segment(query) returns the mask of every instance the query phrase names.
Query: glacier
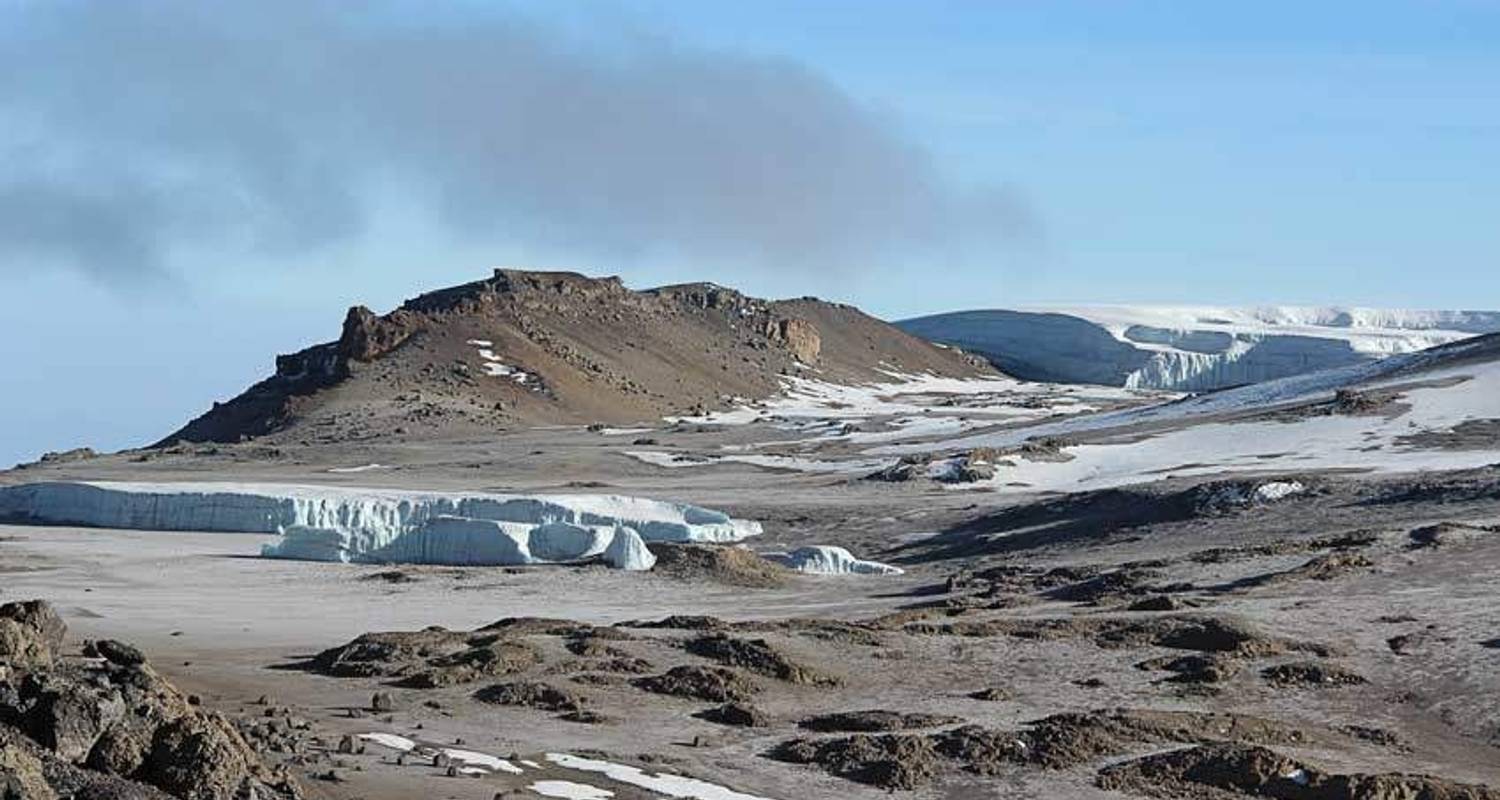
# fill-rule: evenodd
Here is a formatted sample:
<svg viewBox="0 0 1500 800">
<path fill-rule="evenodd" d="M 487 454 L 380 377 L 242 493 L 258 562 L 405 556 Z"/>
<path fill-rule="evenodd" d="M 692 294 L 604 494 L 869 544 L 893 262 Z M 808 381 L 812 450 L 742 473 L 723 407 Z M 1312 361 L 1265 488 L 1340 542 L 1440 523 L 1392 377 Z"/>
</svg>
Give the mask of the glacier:
<svg viewBox="0 0 1500 800">
<path fill-rule="evenodd" d="M 844 548 L 835 546 L 816 545 L 798 548 L 786 553 L 766 553 L 761 557 L 798 572 L 821 575 L 900 575 L 905 573 L 901 568 L 879 562 L 860 559 Z"/>
<path fill-rule="evenodd" d="M 277 533 L 281 539 L 262 548 L 263 556 L 307 560 L 371 563 L 422 563 L 456 565 L 524 565 L 597 559 L 623 570 L 649 570 L 656 562 L 645 542 L 734 542 L 761 533 L 760 524 L 696 506 L 615 495 L 561 495 L 547 496 L 433 492 L 296 485 L 217 483 L 38 482 L 0 487 L 0 519 L 142 530 Z"/>
<path fill-rule="evenodd" d="M 1408 353 L 1500 330 L 1500 312 L 1289 306 L 1238 308 L 1200 306 L 1085 306 L 953 312 L 896 322 L 906 332 L 982 355 L 1010 374 L 1029 380 L 1110 385 L 1136 389 L 1207 391 L 1370 362 L 1391 355 Z"/>
</svg>

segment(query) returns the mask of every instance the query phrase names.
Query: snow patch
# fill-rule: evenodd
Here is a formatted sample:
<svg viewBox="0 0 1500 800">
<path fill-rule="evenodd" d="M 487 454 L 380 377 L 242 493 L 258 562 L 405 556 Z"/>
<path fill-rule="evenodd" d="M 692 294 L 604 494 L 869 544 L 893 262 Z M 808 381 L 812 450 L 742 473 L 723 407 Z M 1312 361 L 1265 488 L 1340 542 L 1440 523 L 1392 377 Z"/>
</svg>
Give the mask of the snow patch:
<svg viewBox="0 0 1500 800">
<path fill-rule="evenodd" d="M 416 743 L 412 740 L 398 735 L 385 733 L 374 732 L 361 734 L 359 738 L 369 741 L 387 748 L 403 752 L 409 752 L 416 748 Z"/>
<path fill-rule="evenodd" d="M 664 773 L 650 774 L 641 769 L 602 760 L 585 758 L 561 753 L 547 753 L 546 758 L 553 763 L 568 769 L 605 775 L 609 779 L 673 798 L 683 798 L 687 800 L 768 800 L 762 797 L 734 791 L 725 787 L 697 779 Z"/>
<path fill-rule="evenodd" d="M 460 772 L 467 774 L 487 774 L 495 772 L 503 772 L 509 774 L 522 774 L 523 770 L 506 760 L 489 754 L 463 749 L 430 746 L 418 743 L 411 739 L 395 734 L 376 732 L 358 734 L 360 739 L 403 753 L 410 753 L 417 758 L 432 758 L 442 754 L 451 760 Z"/>
<path fill-rule="evenodd" d="M 1304 492 L 1307 488 L 1299 481 L 1274 481 L 1257 486 L 1252 495 L 1255 502 L 1274 502 Z"/>
<path fill-rule="evenodd" d="M 536 781 L 527 787 L 533 792 L 544 797 L 557 798 L 564 800 L 607 800 L 614 797 L 614 793 L 591 785 L 559 780 Z"/>
</svg>

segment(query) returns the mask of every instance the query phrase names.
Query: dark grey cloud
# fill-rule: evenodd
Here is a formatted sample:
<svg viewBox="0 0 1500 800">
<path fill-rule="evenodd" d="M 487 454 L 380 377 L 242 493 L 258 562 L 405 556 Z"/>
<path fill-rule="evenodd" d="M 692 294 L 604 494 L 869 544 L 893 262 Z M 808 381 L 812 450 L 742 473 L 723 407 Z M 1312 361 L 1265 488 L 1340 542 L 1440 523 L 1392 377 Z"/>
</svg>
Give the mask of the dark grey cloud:
<svg viewBox="0 0 1500 800">
<path fill-rule="evenodd" d="M 650 37 L 571 37 L 512 13 L 447 8 L 433 18 L 420 3 L 380 5 L 287 1 L 228 3 L 57 0 L 4 6 L 0 34 L 0 154 L 0 269 L 61 262 L 106 278 L 169 272 L 175 248 L 200 243 L 234 252 L 299 253 L 379 232 L 368 228 L 372 198 L 388 191 L 433 214 L 453 236 L 561 248 L 624 259 L 653 254 L 771 266 L 847 265 L 898 252 L 1000 242 L 1028 228 L 1024 209 L 1002 190 L 957 187 L 894 124 L 798 64 L 694 49 Z"/>
</svg>

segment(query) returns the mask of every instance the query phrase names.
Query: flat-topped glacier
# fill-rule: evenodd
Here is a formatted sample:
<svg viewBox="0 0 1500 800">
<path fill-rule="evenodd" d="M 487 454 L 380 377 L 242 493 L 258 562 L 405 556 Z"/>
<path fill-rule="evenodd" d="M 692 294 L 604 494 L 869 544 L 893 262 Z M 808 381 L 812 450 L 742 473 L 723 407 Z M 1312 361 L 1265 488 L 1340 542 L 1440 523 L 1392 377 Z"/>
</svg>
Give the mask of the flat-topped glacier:
<svg viewBox="0 0 1500 800">
<path fill-rule="evenodd" d="M 555 495 L 545 496 L 431 492 L 294 485 L 219 483 L 156 484 L 100 482 L 43 482 L 0 487 L 0 518 L 18 518 L 47 523 L 145 530 L 280 533 L 281 540 L 262 548 L 265 556 L 326 561 L 513 565 L 566 562 L 596 558 L 623 569 L 649 569 L 655 562 L 644 541 L 729 542 L 760 534 L 760 524 L 696 506 L 614 495 Z"/>
<path fill-rule="evenodd" d="M 1285 306 L 1246 308 L 1179 306 L 1085 306 L 1010 310 L 974 310 L 935 315 L 896 323 L 910 333 L 981 354 L 1009 373 L 1024 379 L 1186 391 L 1212 390 L 1367 362 L 1390 355 L 1412 352 L 1500 329 L 1500 312 Z"/>
</svg>

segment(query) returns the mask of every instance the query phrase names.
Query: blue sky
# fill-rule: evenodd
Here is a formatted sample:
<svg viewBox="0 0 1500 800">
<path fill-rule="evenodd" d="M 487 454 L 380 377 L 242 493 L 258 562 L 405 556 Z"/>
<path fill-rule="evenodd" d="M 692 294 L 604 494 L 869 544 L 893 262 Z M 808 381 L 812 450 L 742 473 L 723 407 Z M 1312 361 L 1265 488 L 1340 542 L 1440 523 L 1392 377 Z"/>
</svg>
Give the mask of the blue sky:
<svg viewBox="0 0 1500 800">
<path fill-rule="evenodd" d="M 108 218 L 126 229 L 91 250 L 38 249 L 35 225 L 88 238 L 90 216 L 25 215 L 37 184 L 15 181 L 20 223 L 0 227 L 0 358 L 7 365 L 0 400 L 0 463 L 80 444 L 112 449 L 146 442 L 268 372 L 274 354 L 335 337 L 344 307 L 359 302 L 384 311 L 412 293 L 481 276 L 493 265 L 535 265 L 623 275 L 634 286 L 707 278 L 773 297 L 818 293 L 894 317 L 967 307 L 1094 302 L 1287 303 L 1496 308 L 1500 298 L 1500 2 L 1157 3 L 1134 2 L 656 2 L 391 4 L 374 25 L 414 35 L 457 28 L 546 38 L 556 52 L 539 63 L 569 69 L 570 58 L 632 92 L 640 72 L 609 73 L 612 54 L 648 52 L 659 62 L 687 53 L 692 79 L 673 72 L 645 91 L 643 108 L 709 74 L 709 93 L 728 94 L 765 82 L 810 103 L 822 127 L 854 126 L 851 141 L 892 162 L 870 185 L 930 189 L 936 201 L 916 206 L 874 204 L 847 218 L 812 209 L 850 229 L 833 241 L 773 235 L 762 250 L 755 227 L 709 217 L 723 232 L 658 241 L 641 230 L 696 218 L 665 202 L 660 216 L 625 215 L 615 231 L 615 206 L 564 196 L 535 207 L 490 194 L 478 178 L 451 186 L 464 163 L 416 189 L 325 166 L 338 148 L 237 160 L 224 176 L 261 187 L 263 207 L 247 201 L 247 216 L 276 223 L 244 230 L 222 223 L 207 237 L 177 208 Z M 224 104 L 233 83 L 157 87 L 130 72 L 151 66 L 110 33 L 82 31 L 104 5 L 84 2 L 41 22 L 16 1 L 0 3 L 0 59 L 21 58 L 33 71 L 9 69 L 0 89 L 1 184 L 35 164 L 90 153 L 157 188 L 222 154 L 216 128 L 197 119 L 228 111 L 296 119 L 305 96 L 250 91 L 268 107 Z M 57 102 L 69 85 L 45 83 L 47 60 L 87 42 L 102 57 L 84 79 L 122 82 L 111 128 Z M 904 215 L 967 213 L 970 194 L 1003 197 L 1006 212 L 953 228 L 927 219 L 910 241 L 858 240 Z M 483 149 L 425 120 L 409 119 L 422 138 L 393 139 L 367 152 L 382 166 L 432 138 Z M 139 269 L 113 270 L 108 242 L 141 243 L 129 225 L 149 225 Z M 827 198 L 858 196 L 861 164 L 816 177 Z M 607 113 L 588 117 L 613 160 L 636 156 Z M 326 27 L 271 29 L 319 52 Z M 764 133 L 752 131 L 704 157 L 753 149 Z M 338 127 L 325 140 L 362 155 L 358 134 Z M 663 181 L 689 201 L 704 190 L 686 178 Z M 558 217 L 576 207 L 590 223 L 585 234 Z M 705 98 L 715 116 L 741 106 L 723 96 Z M 777 184 L 768 178 L 766 220 L 776 220 Z M 799 131 L 780 146 L 835 141 Z M 285 197 L 299 204 L 289 220 L 272 218 Z M 69 174 L 87 193 L 97 167 Z M 486 211 L 455 225 L 455 204 Z M 650 203 L 656 187 L 625 185 Z M 484 95 L 455 99 L 482 110 Z M 241 79 L 226 57 L 224 81 Z M 799 260 L 803 240 L 821 249 Z M 505 133 L 502 114 L 484 131 Z M 214 72 L 199 62 L 175 72 Z M 161 96 L 189 98 L 159 109 Z"/>
</svg>

